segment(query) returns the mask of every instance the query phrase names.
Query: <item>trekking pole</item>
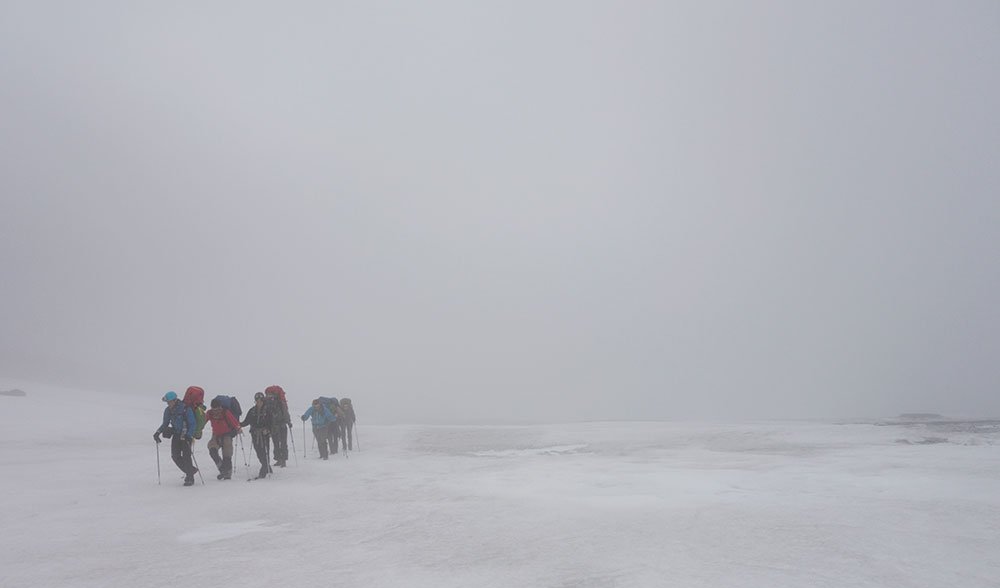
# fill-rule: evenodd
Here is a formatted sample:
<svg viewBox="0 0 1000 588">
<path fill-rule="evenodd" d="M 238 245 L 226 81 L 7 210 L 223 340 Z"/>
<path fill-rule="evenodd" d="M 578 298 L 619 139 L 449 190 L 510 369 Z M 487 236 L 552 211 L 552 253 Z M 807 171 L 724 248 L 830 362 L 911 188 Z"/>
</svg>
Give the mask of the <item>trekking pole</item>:
<svg viewBox="0 0 1000 588">
<path fill-rule="evenodd" d="M 307 459 L 306 450 L 306 438 L 305 423 L 303 420 L 303 425 L 302 429 L 303 435 L 304 457 L 304 459 Z"/>
<path fill-rule="evenodd" d="M 292 451 L 296 466 L 298 466 L 297 455 L 297 450 L 294 444 L 294 434 L 290 431 L 291 427 L 289 423 L 289 431 L 288 431 L 291 442 L 293 449 Z M 303 436 L 305 429 L 303 421 Z M 286 455 L 287 453 L 287 446 L 286 448 Z"/>
<path fill-rule="evenodd" d="M 340 436 L 334 440 L 340 444 L 341 451 L 346 459 L 349 459 L 348 448 L 347 450 L 346 443 L 347 435 L 346 430 L 342 425 L 338 430 Z"/>
<path fill-rule="evenodd" d="M 250 472 L 249 463 L 245 449 L 242 431 L 241 431 L 239 435 L 240 445 L 241 451 L 243 455 L 244 459 L 246 470 L 248 474 L 248 482 L 250 479 Z"/>
<path fill-rule="evenodd" d="M 192 462 L 197 471 L 203 485 L 205 485 L 204 479 L 201 472 L 196 460 L 195 453 L 193 449 L 193 444 L 189 444 L 189 450 L 190 448 Z"/>
<path fill-rule="evenodd" d="M 269 433 L 263 437 L 263 442 L 264 444 L 266 461 L 264 465 L 265 465 L 267 473 L 273 475 L 274 471 L 270 463 L 271 456 L 270 452 L 271 442 L 271 437 Z"/>
<path fill-rule="evenodd" d="M 156 447 L 157 463 L 157 475 L 158 485 L 161 485 L 160 461 L 159 443 L 154 441 Z"/>
<path fill-rule="evenodd" d="M 357 428 L 356 423 L 352 424 L 352 425 L 354 437 L 359 453 L 361 450 L 360 443 L 360 439 Z"/>
</svg>

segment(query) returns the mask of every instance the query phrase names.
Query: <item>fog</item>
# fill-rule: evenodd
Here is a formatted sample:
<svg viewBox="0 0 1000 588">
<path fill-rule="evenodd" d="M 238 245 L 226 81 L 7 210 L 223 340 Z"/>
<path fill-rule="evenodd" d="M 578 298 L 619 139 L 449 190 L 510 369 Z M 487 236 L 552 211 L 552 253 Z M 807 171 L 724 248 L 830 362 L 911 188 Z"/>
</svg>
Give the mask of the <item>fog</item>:
<svg viewBox="0 0 1000 588">
<path fill-rule="evenodd" d="M 0 376 L 148 395 L 155 406 L 164 391 L 194 385 L 243 397 L 278 383 L 299 403 L 318 395 L 352 396 L 362 422 L 494 422 L 649 419 L 842 418 L 926 411 L 969 416 L 1000 415 L 1000 197 L 1000 6 L 995 2 L 753 2 L 421 2 L 218 3 L 2 2 L 0 11 Z"/>
</svg>

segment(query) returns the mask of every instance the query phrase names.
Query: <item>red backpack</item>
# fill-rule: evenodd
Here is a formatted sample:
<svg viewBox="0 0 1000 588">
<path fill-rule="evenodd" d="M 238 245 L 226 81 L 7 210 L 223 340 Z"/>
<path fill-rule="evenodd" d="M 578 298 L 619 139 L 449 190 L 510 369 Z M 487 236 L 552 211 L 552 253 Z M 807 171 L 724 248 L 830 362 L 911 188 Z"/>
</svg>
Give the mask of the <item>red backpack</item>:
<svg viewBox="0 0 1000 588">
<path fill-rule="evenodd" d="M 204 404 L 204 391 L 201 387 L 195 386 L 189 386 L 187 389 L 183 398 L 183 403 L 187 406 L 193 408 Z"/>
<path fill-rule="evenodd" d="M 273 385 L 269 386 L 265 389 L 265 394 L 274 394 L 278 395 L 287 411 L 288 406 L 286 397 L 285 392 L 281 386 Z"/>
</svg>

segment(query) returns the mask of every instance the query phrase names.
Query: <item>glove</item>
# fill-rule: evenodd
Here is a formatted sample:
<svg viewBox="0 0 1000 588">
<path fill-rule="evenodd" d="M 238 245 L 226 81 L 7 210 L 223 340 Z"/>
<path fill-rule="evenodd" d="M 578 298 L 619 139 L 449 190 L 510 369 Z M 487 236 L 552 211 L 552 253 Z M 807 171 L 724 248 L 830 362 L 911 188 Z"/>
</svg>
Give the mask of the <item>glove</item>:
<svg viewBox="0 0 1000 588">
<path fill-rule="evenodd" d="M 291 427 L 293 426 L 291 421 L 289 420 L 287 424 L 289 428 L 293 428 Z"/>
<path fill-rule="evenodd" d="M 307 420 L 307 417 L 306 416 L 302 416 L 301 419 L 303 422 Z"/>
<path fill-rule="evenodd" d="M 161 443 L 160 433 L 161 432 L 157 431 L 152 435 L 154 440 L 157 444 Z"/>
<path fill-rule="evenodd" d="M 189 435 L 185 437 L 185 439 L 190 445 L 193 441 L 193 437 Z"/>
</svg>

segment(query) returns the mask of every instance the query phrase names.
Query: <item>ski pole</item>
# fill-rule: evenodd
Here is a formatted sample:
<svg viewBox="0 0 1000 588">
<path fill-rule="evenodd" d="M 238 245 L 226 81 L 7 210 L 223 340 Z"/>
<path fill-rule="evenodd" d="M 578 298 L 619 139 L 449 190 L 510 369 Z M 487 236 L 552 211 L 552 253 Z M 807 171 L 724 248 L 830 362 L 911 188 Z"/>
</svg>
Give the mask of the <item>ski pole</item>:
<svg viewBox="0 0 1000 588">
<path fill-rule="evenodd" d="M 294 445 L 294 434 L 290 431 L 291 427 L 291 423 L 289 422 L 288 429 L 289 427 L 288 436 L 290 438 L 293 449 L 292 452 L 295 460 L 296 466 L 298 466 L 297 455 L 297 450 Z M 286 460 L 287 458 L 287 446 L 286 448 Z M 303 433 L 305 429 L 303 422 Z"/>
<path fill-rule="evenodd" d="M 196 460 L 195 454 L 193 450 L 193 443 L 189 443 L 189 449 L 191 456 L 192 462 L 197 471 L 203 485 L 205 485 L 204 479 L 201 472 Z"/>
<path fill-rule="evenodd" d="M 271 455 L 271 436 L 269 432 L 264 438 L 265 450 L 267 473 L 274 475 L 274 471 L 270 463 Z"/>
<path fill-rule="evenodd" d="M 156 447 L 157 463 L 157 475 L 158 485 L 161 485 L 160 461 L 159 443 L 154 441 Z"/>
<path fill-rule="evenodd" d="M 355 423 L 352 423 L 353 435 L 355 441 L 357 445 L 359 453 L 361 451 L 360 442 L 360 438 L 358 432 L 358 430 Z"/>
<path fill-rule="evenodd" d="M 304 457 L 304 459 L 307 459 L 306 450 L 306 436 L 305 425 L 305 421 L 303 421 L 303 425 L 302 429 L 303 435 Z"/>
<path fill-rule="evenodd" d="M 250 472 L 249 463 L 245 449 L 242 431 L 240 431 L 239 438 L 241 451 L 243 455 L 246 469 L 248 476 L 248 482 L 250 479 Z"/>
</svg>

